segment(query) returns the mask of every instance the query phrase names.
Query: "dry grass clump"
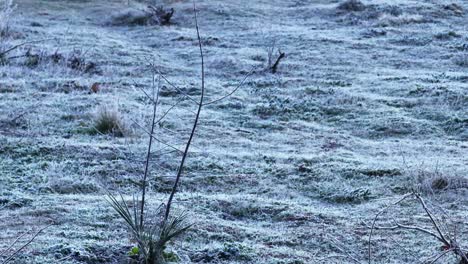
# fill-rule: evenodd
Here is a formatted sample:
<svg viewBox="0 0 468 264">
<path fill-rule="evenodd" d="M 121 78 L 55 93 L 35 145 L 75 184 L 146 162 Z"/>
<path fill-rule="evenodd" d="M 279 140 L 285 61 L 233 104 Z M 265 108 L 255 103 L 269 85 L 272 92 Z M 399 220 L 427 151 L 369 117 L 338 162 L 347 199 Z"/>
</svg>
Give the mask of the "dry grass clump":
<svg viewBox="0 0 468 264">
<path fill-rule="evenodd" d="M 357 0 L 346 0 L 337 6 L 338 11 L 339 10 L 346 11 L 362 11 L 366 9 L 366 7 L 361 1 Z"/>
<path fill-rule="evenodd" d="M 462 176 L 455 174 L 444 174 L 439 171 L 429 172 L 423 171 L 419 173 L 418 178 L 419 183 L 417 185 L 418 190 L 423 193 L 431 194 L 443 191 L 451 190 L 464 189 L 468 188 L 468 179 Z"/>
<path fill-rule="evenodd" d="M 125 135 L 128 130 L 126 124 L 121 115 L 119 111 L 116 107 L 102 106 L 97 109 L 94 120 L 94 124 L 93 126 L 95 130 L 99 133 L 106 134 L 111 134 L 114 136 L 121 137 L 125 136 Z"/>
<path fill-rule="evenodd" d="M 16 6 L 14 5 L 13 0 L 0 0 L 0 37 L 3 37 L 7 35 L 9 28 L 13 12 L 14 12 Z"/>
</svg>

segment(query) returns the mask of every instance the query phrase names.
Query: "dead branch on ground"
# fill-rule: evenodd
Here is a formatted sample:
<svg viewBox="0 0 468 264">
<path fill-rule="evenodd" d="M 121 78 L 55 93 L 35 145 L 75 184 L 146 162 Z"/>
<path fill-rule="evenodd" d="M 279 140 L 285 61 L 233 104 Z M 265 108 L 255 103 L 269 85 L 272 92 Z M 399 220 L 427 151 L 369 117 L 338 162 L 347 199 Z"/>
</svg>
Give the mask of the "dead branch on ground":
<svg viewBox="0 0 468 264">
<path fill-rule="evenodd" d="M 429 209 L 425 201 L 419 193 L 413 191 L 413 192 L 405 195 L 396 202 L 386 207 L 378 213 L 376 215 L 370 227 L 370 232 L 368 242 L 368 263 L 372 264 L 372 250 L 371 252 L 372 244 L 372 237 L 374 230 L 398 230 L 398 229 L 415 231 L 434 238 L 442 243 L 441 249 L 443 252 L 427 259 L 424 263 L 434 263 L 451 253 L 460 259 L 460 264 L 468 264 L 468 260 L 467 249 L 461 246 L 457 239 L 457 234 L 456 230 L 451 234 L 447 231 L 444 232 L 444 229 L 434 213 Z M 390 226 L 377 226 L 376 224 L 377 218 L 392 207 L 401 203 L 411 197 L 419 203 L 423 209 L 426 216 L 430 222 L 433 230 L 423 226 L 415 224 L 416 225 L 411 225 L 403 224 L 394 219 L 393 220 L 395 224 Z"/>
</svg>

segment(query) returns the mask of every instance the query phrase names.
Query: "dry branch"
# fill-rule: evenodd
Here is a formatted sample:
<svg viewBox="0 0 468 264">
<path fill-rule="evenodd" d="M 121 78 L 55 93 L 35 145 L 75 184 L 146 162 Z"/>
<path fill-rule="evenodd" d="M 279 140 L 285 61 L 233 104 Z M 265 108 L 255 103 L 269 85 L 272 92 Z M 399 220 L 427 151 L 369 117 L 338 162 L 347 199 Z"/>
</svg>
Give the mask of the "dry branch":
<svg viewBox="0 0 468 264">
<path fill-rule="evenodd" d="M 54 224 L 51 224 L 40 229 L 35 233 L 33 235 L 30 239 L 19 248 L 17 249 L 12 253 L 4 260 L 0 263 L 2 264 L 6 264 L 8 263 L 18 254 L 25 248 L 32 243 L 39 234 L 47 228 Z M 19 240 L 27 234 L 28 233 L 24 233 L 21 235 L 11 244 L 9 248 L 2 252 L 0 256 L 5 256 L 6 252 L 7 254 Z"/>
<path fill-rule="evenodd" d="M 276 60 L 274 64 L 272 65 L 271 70 L 272 73 L 276 73 L 280 62 L 284 57 L 285 59 L 286 54 L 280 50 L 278 50 L 279 54 L 279 55 Z"/>
<path fill-rule="evenodd" d="M 372 260 L 371 248 L 372 236 L 374 230 L 395 230 L 399 229 L 416 231 L 430 236 L 435 238 L 443 244 L 441 248 L 442 248 L 444 252 L 428 259 L 429 263 L 434 263 L 450 253 L 453 254 L 461 259 L 460 264 L 468 264 L 467 252 L 460 245 L 457 240 L 456 231 L 452 236 L 450 233 L 442 231 L 441 224 L 436 219 L 435 215 L 428 207 L 425 201 L 418 192 L 413 192 L 403 196 L 403 197 L 396 202 L 386 207 L 378 213 L 376 215 L 370 228 L 368 251 L 368 263 L 371 264 Z M 431 223 L 432 227 L 436 230 L 433 232 L 421 226 L 415 225 L 406 225 L 399 223 L 395 220 L 396 224 L 392 226 L 377 226 L 376 224 L 377 218 L 391 207 L 400 203 L 410 197 L 413 197 L 420 204 Z"/>
</svg>

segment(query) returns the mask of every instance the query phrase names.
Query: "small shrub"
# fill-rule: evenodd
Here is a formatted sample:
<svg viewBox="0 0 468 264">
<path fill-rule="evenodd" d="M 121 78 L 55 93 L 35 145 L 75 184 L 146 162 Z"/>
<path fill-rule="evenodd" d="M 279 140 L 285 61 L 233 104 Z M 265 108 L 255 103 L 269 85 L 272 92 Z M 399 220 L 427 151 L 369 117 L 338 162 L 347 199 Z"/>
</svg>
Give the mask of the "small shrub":
<svg viewBox="0 0 468 264">
<path fill-rule="evenodd" d="M 109 195 L 108 199 L 111 205 L 116 211 L 125 221 L 132 235 L 132 237 L 137 243 L 137 247 L 132 248 L 130 255 L 140 263 L 157 264 L 163 264 L 176 258 L 176 256 L 164 251 L 168 243 L 186 232 L 192 226 L 187 223 L 187 215 L 183 214 L 177 215 L 172 215 L 167 218 L 164 216 L 165 206 L 161 205 L 156 211 L 155 217 L 150 220 L 144 221 L 140 221 L 139 217 L 141 214 L 140 206 L 136 200 L 133 200 L 133 205 L 129 206 L 121 195 L 119 200 L 116 196 Z"/>
<path fill-rule="evenodd" d="M 123 137 L 127 131 L 125 123 L 122 118 L 120 113 L 117 108 L 111 108 L 107 106 L 102 107 L 98 108 L 94 121 L 94 128 L 98 133 L 107 134 L 111 134 L 118 137 Z"/>
</svg>

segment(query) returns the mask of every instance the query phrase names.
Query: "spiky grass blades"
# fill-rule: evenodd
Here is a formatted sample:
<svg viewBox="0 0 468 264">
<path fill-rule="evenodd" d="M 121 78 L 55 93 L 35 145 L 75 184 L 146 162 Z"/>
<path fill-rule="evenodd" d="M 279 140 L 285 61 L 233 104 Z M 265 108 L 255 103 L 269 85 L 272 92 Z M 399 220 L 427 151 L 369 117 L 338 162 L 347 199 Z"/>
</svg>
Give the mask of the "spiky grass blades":
<svg viewBox="0 0 468 264">
<path fill-rule="evenodd" d="M 165 221 L 161 229 L 160 236 L 160 240 L 162 244 L 165 244 L 171 240 L 172 240 L 184 233 L 194 225 L 190 224 L 189 224 L 187 220 L 188 218 L 187 214 L 183 213 L 179 215 L 174 217 L 169 218 Z"/>
<path fill-rule="evenodd" d="M 134 235 L 136 235 L 140 233 L 142 229 L 142 227 L 138 224 L 137 217 L 137 211 L 136 213 L 137 208 L 134 203 L 133 210 L 133 216 L 129 208 L 122 195 L 120 194 L 119 193 L 120 198 L 120 202 L 113 194 L 108 194 L 107 199 L 110 204 L 113 208 L 122 218 L 126 223 Z M 135 199 L 134 202 L 135 204 Z"/>
<path fill-rule="evenodd" d="M 133 198 L 132 208 L 129 207 L 120 193 L 118 197 L 108 193 L 107 199 L 112 207 L 120 216 L 125 222 L 131 232 L 133 239 L 137 242 L 139 251 L 141 255 L 143 263 L 154 264 L 159 264 L 164 263 L 163 252 L 166 247 L 167 243 L 175 239 L 187 231 L 192 225 L 187 223 L 187 215 L 183 213 L 176 216 L 171 216 L 165 220 L 163 216 L 164 212 L 164 205 L 160 205 L 155 212 L 157 212 L 153 219 L 146 219 L 141 225 L 139 219 L 140 212 L 139 210 L 138 201 Z"/>
</svg>

